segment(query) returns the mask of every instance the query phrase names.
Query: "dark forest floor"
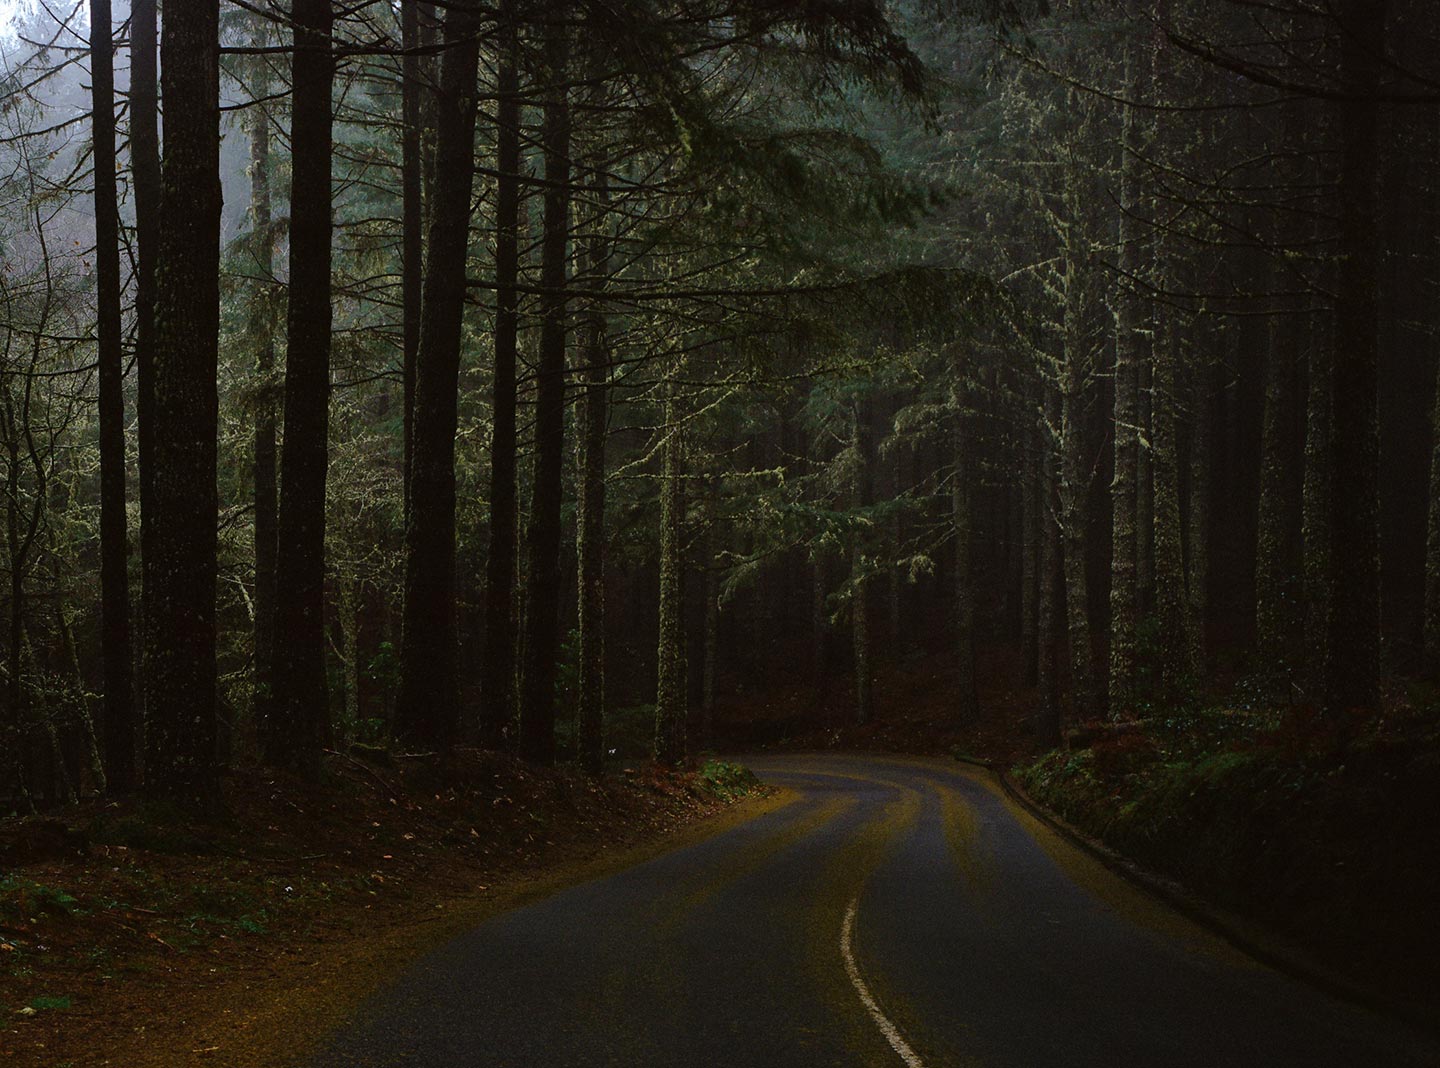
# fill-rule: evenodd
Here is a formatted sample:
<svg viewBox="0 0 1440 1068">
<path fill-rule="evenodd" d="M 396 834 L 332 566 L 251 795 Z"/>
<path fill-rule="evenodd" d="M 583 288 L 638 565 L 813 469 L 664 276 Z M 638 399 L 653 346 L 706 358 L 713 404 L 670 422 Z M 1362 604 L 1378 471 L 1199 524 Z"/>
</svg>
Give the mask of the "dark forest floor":
<svg viewBox="0 0 1440 1068">
<path fill-rule="evenodd" d="M 1033 798 L 1083 833 L 1236 917 L 1265 936 L 1390 1003 L 1421 1003 L 1440 1014 L 1440 711 L 1440 690 L 1396 680 L 1387 686 L 1382 713 L 1323 718 L 1308 706 L 1269 707 L 1242 678 L 1183 709 L 1159 709 L 1128 723 L 1070 725 L 1065 748 L 1047 752 L 1036 744 L 1030 722 L 1036 694 L 1006 683 L 1017 676 L 1012 653 L 996 646 L 982 651 L 978 668 L 982 714 L 977 723 L 958 725 L 951 701 L 955 674 L 942 653 L 879 667 L 875 682 L 876 719 L 856 726 L 849 680 L 836 680 L 828 696 L 817 699 L 813 687 L 797 684 L 721 708 L 737 748 L 878 750 L 981 758 L 1007 770 Z"/>
<path fill-rule="evenodd" d="M 154 804 L 94 802 L 52 817 L 0 821 L 0 1065 L 263 1065 L 287 1062 L 395 969 L 428 947 L 499 909 L 628 862 L 768 802 L 746 781 L 713 764 L 698 776 L 638 767 L 599 781 L 569 771 L 532 768 L 505 757 L 470 750 L 441 768 L 432 759 L 370 762 L 339 754 L 329 758 L 323 787 L 255 771 L 232 772 L 225 782 L 228 816 L 203 826 Z M 748 793 L 751 801 L 722 812 Z"/>
<path fill-rule="evenodd" d="M 1016 776 L 1032 796 L 1084 832 L 1144 866 L 1172 878 L 1224 909 L 1259 922 L 1328 967 L 1393 1002 L 1422 1004 L 1440 1020 L 1440 829 L 1440 709 L 1431 695 L 1416 703 L 1396 690 L 1383 713 L 1323 718 L 1307 707 L 1261 711 L 1224 704 L 1151 716 L 1119 732 L 1099 733 L 1085 745 L 1046 754 L 1016 769 Z"/>
</svg>

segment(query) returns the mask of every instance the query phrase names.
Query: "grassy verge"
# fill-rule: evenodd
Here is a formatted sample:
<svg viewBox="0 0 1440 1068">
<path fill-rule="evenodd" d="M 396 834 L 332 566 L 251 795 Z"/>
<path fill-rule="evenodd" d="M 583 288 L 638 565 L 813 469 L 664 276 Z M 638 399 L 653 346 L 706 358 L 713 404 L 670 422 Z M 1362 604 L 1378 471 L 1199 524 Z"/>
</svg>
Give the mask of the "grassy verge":
<svg viewBox="0 0 1440 1068">
<path fill-rule="evenodd" d="M 1323 717 L 1302 708 L 1281 712 L 1212 707 L 1154 716 L 1122 731 L 1101 731 L 1084 747 L 1051 752 L 1013 771 L 1030 794 L 1079 828 L 1154 870 L 1178 879 L 1217 904 L 1259 920 L 1302 944 L 1329 965 L 1409 1001 L 1420 991 L 1440 991 L 1440 912 L 1434 906 L 1440 862 L 1440 716 L 1435 708 L 1409 704 L 1385 716 Z"/>
</svg>

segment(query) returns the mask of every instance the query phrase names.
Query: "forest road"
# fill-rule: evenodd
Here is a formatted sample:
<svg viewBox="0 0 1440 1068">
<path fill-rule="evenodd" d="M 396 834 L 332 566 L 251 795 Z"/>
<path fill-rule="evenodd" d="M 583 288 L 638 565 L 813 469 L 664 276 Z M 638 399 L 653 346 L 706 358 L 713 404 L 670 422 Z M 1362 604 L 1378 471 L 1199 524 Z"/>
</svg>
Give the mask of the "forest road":
<svg viewBox="0 0 1440 1068">
<path fill-rule="evenodd" d="M 951 763 L 871 756 L 786 754 L 750 760 L 761 777 L 792 792 L 788 804 L 715 836 L 494 918 L 427 956 L 370 1001 L 311 1064 L 316 1068 L 405 1065 L 411 1068 L 809 1068 L 813 1066 L 1056 1068 L 1373 1068 L 1440 1065 L 1440 1042 L 1332 998 L 1257 964 L 1134 889 L 1009 803 L 985 777 Z"/>
</svg>

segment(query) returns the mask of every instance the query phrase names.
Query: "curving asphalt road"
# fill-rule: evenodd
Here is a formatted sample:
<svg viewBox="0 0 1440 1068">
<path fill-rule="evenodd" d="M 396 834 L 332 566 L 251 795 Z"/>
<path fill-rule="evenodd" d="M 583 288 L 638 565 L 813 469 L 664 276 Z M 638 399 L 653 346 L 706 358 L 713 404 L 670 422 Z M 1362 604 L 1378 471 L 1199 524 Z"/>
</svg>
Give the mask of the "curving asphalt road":
<svg viewBox="0 0 1440 1068">
<path fill-rule="evenodd" d="M 764 778 L 793 792 L 789 804 L 716 836 L 490 920 L 425 958 L 369 1003 L 311 1064 L 318 1068 L 404 1065 L 413 1068 L 810 1068 L 816 1066 L 895 1068 L 1375 1068 L 1440 1066 L 1440 1042 L 1299 984 L 1249 960 L 1136 891 L 1006 802 L 983 778 L 944 762 L 828 755 L 767 756 L 750 762 Z"/>
</svg>

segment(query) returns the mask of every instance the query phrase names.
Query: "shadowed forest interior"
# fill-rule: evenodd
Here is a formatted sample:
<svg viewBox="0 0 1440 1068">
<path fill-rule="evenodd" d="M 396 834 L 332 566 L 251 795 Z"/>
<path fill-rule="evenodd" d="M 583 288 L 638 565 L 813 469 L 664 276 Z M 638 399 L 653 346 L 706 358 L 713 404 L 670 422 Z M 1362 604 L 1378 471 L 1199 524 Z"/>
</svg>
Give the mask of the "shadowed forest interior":
<svg viewBox="0 0 1440 1068">
<path fill-rule="evenodd" d="M 601 3 L 597 0 L 167 0 L 0 4 L 0 573 L 0 813 L 24 821 L 128 796 L 222 819 L 253 774 L 325 784 L 343 767 L 460 766 L 480 754 L 602 778 L 644 766 L 729 769 L 713 755 L 765 747 L 879 749 L 988 758 L 1086 832 L 1225 903 L 1312 940 L 1331 960 L 1430 975 L 1440 927 L 1412 911 L 1440 849 L 1424 817 L 1440 799 L 1440 16 L 1432 0 L 878 0 Z"/>
</svg>

